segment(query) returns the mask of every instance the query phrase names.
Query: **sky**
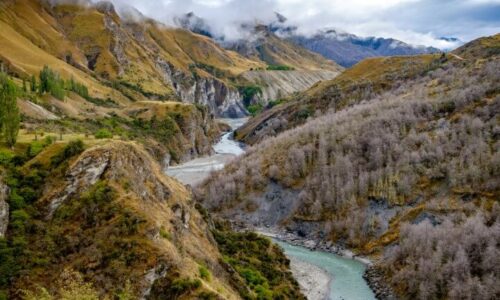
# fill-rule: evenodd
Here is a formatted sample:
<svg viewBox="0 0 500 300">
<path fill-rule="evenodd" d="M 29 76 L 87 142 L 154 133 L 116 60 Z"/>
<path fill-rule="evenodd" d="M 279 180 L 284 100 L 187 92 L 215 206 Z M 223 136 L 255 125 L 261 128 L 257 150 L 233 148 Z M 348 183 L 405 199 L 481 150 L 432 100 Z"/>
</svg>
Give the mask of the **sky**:
<svg viewBox="0 0 500 300">
<path fill-rule="evenodd" d="M 213 31 L 229 39 L 238 37 L 240 22 L 270 22 L 275 19 L 275 11 L 289 18 L 287 24 L 297 26 L 299 32 L 308 35 L 327 28 L 335 29 L 365 37 L 372 36 L 398 39 L 414 45 L 434 46 L 443 49 L 452 49 L 460 43 L 443 41 L 440 37 L 454 37 L 466 42 L 478 37 L 500 33 L 500 0 L 111 0 L 118 6 L 133 6 L 145 15 L 168 25 L 175 25 L 173 19 L 177 16 L 191 12 L 207 20 Z"/>
</svg>

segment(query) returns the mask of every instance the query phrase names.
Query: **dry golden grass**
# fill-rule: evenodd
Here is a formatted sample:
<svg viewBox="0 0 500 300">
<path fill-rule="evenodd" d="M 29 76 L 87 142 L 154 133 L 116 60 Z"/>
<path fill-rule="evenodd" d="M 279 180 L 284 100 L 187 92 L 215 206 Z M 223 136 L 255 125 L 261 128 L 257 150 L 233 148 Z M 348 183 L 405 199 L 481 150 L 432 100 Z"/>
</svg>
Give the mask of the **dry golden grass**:
<svg viewBox="0 0 500 300">
<path fill-rule="evenodd" d="M 125 103 L 130 102 L 117 91 L 103 85 L 89 75 L 73 67 L 61 60 L 44 51 L 21 35 L 7 23 L 0 21 L 0 26 L 3 30 L 0 30 L 0 58 L 13 65 L 20 75 L 26 77 L 32 74 L 38 74 L 43 67 L 47 65 L 62 75 L 65 79 L 73 78 L 89 87 L 89 91 L 91 95 L 104 99 L 109 97 Z"/>
</svg>

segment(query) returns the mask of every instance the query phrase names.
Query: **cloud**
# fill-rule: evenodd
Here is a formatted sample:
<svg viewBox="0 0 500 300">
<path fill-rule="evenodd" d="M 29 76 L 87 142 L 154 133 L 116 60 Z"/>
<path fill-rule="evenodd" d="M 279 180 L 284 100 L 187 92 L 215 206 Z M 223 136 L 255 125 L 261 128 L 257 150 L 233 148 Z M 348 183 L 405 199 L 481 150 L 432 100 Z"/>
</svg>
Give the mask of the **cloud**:
<svg viewBox="0 0 500 300">
<path fill-rule="evenodd" d="M 455 47 L 457 42 L 443 40 L 439 37 L 456 37 L 465 42 L 475 38 L 500 32 L 500 0 L 336 0 L 218 0 L 111 0 L 118 5 L 131 5 L 146 15 L 169 25 L 174 25 L 173 18 L 191 11 L 206 20 L 217 35 L 223 35 L 228 39 L 241 37 L 240 24 L 250 22 L 270 22 L 276 18 L 274 12 L 279 12 L 288 18 L 288 24 L 297 26 L 302 34 L 312 34 L 324 28 L 335 28 L 361 36 L 392 37 L 411 44 L 450 48 Z"/>
</svg>

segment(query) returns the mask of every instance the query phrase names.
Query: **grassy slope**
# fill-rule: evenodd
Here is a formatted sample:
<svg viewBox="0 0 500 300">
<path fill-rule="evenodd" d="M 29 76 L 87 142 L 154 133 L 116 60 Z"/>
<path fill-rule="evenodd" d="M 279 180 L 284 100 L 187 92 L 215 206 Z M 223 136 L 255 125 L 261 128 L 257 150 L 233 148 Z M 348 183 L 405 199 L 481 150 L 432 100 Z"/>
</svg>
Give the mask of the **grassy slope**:
<svg viewBox="0 0 500 300">
<path fill-rule="evenodd" d="M 0 58 L 7 63 L 7 66 L 11 66 L 13 71 L 20 76 L 27 78 L 32 74 L 37 74 L 42 69 L 44 65 L 49 65 L 63 76 L 68 79 L 72 77 L 89 87 L 89 91 L 96 97 L 107 98 L 109 97 L 124 103 L 128 103 L 127 99 L 117 91 L 105 86 L 88 74 L 77 69 L 71 66 L 42 50 L 21 35 L 10 26 L 2 21 L 0 21 L 2 28 L 0 35 Z"/>
</svg>

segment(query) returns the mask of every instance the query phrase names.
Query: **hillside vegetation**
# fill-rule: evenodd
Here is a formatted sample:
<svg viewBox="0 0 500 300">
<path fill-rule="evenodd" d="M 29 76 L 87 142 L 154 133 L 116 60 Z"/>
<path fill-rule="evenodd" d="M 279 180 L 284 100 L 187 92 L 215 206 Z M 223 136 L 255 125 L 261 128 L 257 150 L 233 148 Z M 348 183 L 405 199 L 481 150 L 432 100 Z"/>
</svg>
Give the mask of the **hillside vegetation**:
<svg viewBox="0 0 500 300">
<path fill-rule="evenodd" d="M 320 82 L 311 88 L 303 92 L 285 99 L 281 105 L 275 106 L 252 119 L 237 131 L 236 138 L 248 144 L 254 144 L 266 138 L 305 123 L 309 118 L 323 114 L 329 110 L 336 111 L 371 98 L 385 91 L 396 88 L 406 80 L 413 79 L 438 66 L 441 60 L 446 59 L 439 55 L 422 55 L 418 56 L 380 58 L 367 59 L 348 69 L 332 80 Z"/>
<path fill-rule="evenodd" d="M 496 299 L 500 292 L 495 284 L 500 276 L 498 268 L 491 267 L 500 246 L 499 223 L 500 202 L 499 127 L 500 100 L 499 35 L 473 42 L 455 51 L 456 55 L 464 55 L 464 59 L 445 57 L 424 57 L 375 60 L 380 65 L 384 61 L 421 61 L 416 68 L 403 68 L 398 76 L 398 68 L 367 69 L 363 72 L 356 70 L 364 65 L 373 64 L 373 60 L 361 63 L 331 82 L 313 88 L 307 92 L 319 110 L 322 103 L 335 108 L 300 126 L 264 140 L 248 150 L 247 154 L 228 165 L 224 170 L 217 172 L 200 187 L 199 197 L 209 209 L 222 216 L 251 225 L 276 227 L 321 240 L 325 239 L 355 250 L 359 253 L 377 258 L 377 264 L 396 291 L 404 298 L 437 298 Z M 292 116 L 299 101 L 277 106 L 284 115 Z M 354 81 L 342 79 L 347 77 L 359 79 L 356 86 L 362 86 L 363 78 L 372 79 L 365 92 L 357 88 L 349 89 Z"/>
<path fill-rule="evenodd" d="M 297 284 L 287 272 L 289 261 L 266 239 L 258 237 L 250 238 L 237 235 L 223 228 L 216 229 L 208 225 L 209 217 L 205 211 L 198 212 L 187 189 L 176 181 L 163 175 L 158 164 L 135 142 L 112 142 L 86 149 L 81 140 L 66 144 L 48 144 L 32 159 L 16 157 L 0 162 L 6 173 L 3 179 L 10 189 L 9 205 L 10 211 L 9 227 L 6 236 L 0 238 L 0 299 L 60 299 L 67 296 L 71 299 L 103 299 L 107 298 L 132 299 L 264 299 L 301 297 Z M 229 243 L 249 243 L 253 246 L 247 250 L 248 259 L 241 255 L 245 268 L 235 273 L 233 266 L 234 256 L 229 264 L 225 256 L 230 249 Z M 268 259 L 265 265 L 250 257 L 258 254 L 260 259 Z M 257 278 L 244 277 L 250 270 Z M 211 234 L 216 231 L 216 240 Z M 269 252 L 270 260 L 264 255 Z"/>
</svg>

